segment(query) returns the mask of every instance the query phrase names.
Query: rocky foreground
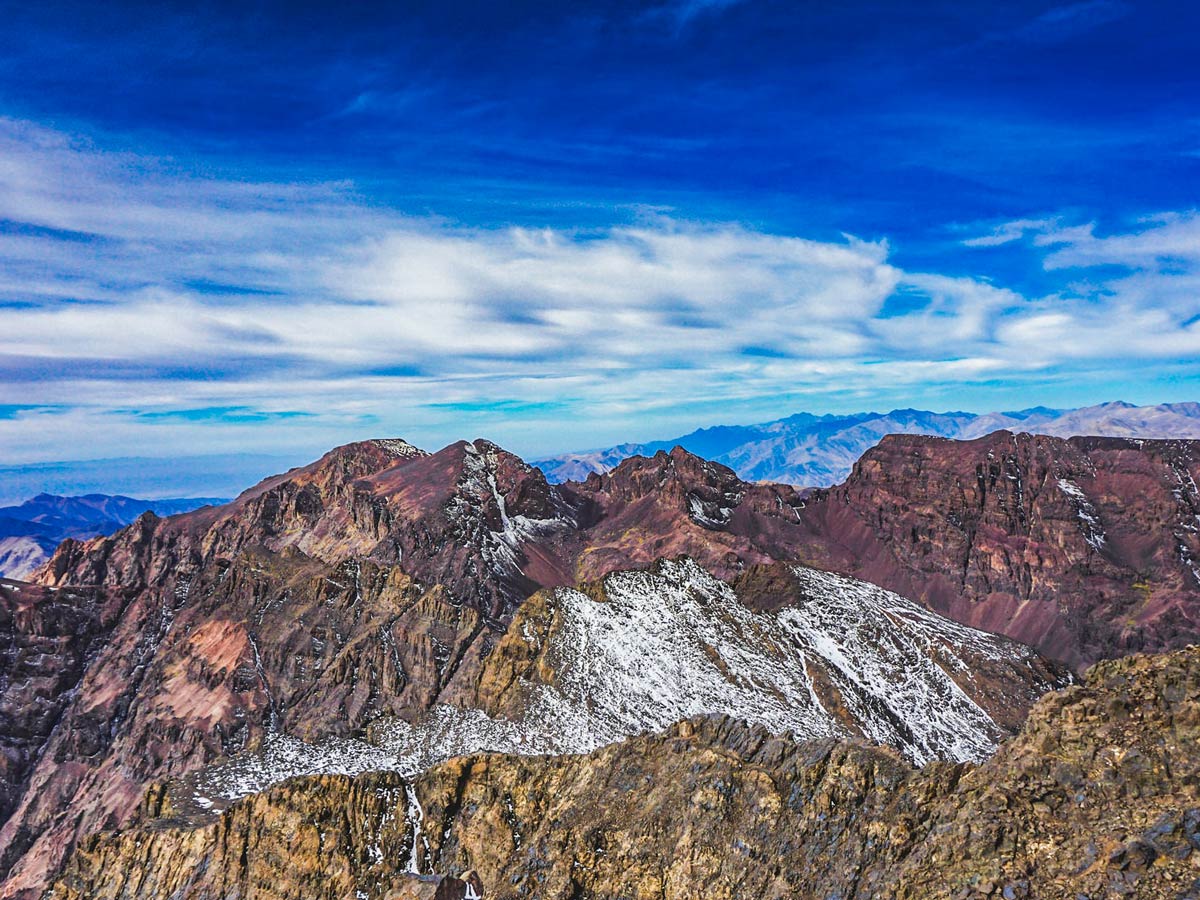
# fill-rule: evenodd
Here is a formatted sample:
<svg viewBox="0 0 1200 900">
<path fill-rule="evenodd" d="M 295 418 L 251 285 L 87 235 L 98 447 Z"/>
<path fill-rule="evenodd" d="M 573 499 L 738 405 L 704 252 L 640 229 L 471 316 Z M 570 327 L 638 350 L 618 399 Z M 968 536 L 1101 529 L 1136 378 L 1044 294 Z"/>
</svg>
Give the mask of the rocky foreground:
<svg viewBox="0 0 1200 900">
<path fill-rule="evenodd" d="M 474 756 L 448 760 L 412 782 L 393 774 L 296 779 L 241 801 L 219 816 L 179 818 L 167 788 L 151 790 L 136 828 L 89 838 L 80 846 L 48 894 L 55 900 L 250 898 L 258 900 L 333 900 L 411 896 L 414 872 L 478 872 L 489 897 L 587 898 L 956 898 L 1197 897 L 1200 886 L 1200 647 L 1159 656 L 1136 656 L 1095 665 L 1083 684 L 1047 695 L 1036 706 L 1022 731 L 982 766 L 938 762 L 916 769 L 888 749 L 834 740 L 799 742 L 721 716 L 686 721 L 659 735 L 636 738 L 587 755 L 562 757 Z"/>
<path fill-rule="evenodd" d="M 10 818 L 3 831 L 16 864 L 4 890 L 34 897 L 77 839 L 129 823 L 149 782 L 170 778 L 176 812 L 202 814 L 297 775 L 385 770 L 412 776 L 449 757 L 485 751 L 580 755 L 698 714 L 734 714 L 769 731 L 813 738 L 867 739 L 890 746 L 912 762 L 983 760 L 1018 727 L 1035 698 L 1071 680 L 1069 673 L 1016 642 L 964 627 L 870 584 L 794 565 L 754 566 L 729 585 L 684 556 L 573 588 L 544 589 L 525 601 L 502 633 L 454 635 L 464 611 L 396 572 L 357 562 L 336 569 L 256 554 L 238 564 L 218 565 L 169 592 L 170 605 L 130 603 L 116 628 L 94 593 L 14 584 L 0 587 L 0 607 L 20 629 L 7 678 L 3 726 Z"/>
</svg>

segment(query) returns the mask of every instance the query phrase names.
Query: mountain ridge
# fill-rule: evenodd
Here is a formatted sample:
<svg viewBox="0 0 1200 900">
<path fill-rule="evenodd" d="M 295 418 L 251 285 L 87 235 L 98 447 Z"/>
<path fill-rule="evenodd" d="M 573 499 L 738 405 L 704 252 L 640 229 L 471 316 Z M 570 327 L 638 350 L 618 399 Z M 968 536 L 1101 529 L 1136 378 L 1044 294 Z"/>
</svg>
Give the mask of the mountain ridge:
<svg viewBox="0 0 1200 900">
<path fill-rule="evenodd" d="M 1187 563 L 1200 548 L 1189 528 L 1200 511 L 1200 442 L 1041 437 L 1000 432 L 969 442 L 917 436 L 889 436 L 859 461 L 852 477 L 836 489 L 811 492 L 741 480 L 730 468 L 678 449 L 625 460 L 610 472 L 555 486 L 539 470 L 489 441 L 459 441 L 431 454 L 396 439 L 353 443 L 250 488 L 232 502 L 163 519 L 150 512 L 111 537 L 64 542 L 30 584 L 3 583 L 4 704 L 20 727 L 4 789 L 11 812 L 0 830 L 1 897 L 36 897 L 69 848 L 88 833 L 124 825 L 150 782 L 197 774 L 195 809 L 218 808 L 223 783 L 264 788 L 278 775 L 306 773 L 313 752 L 376 768 L 380 751 L 432 763 L 468 730 L 501 741 L 541 738 L 519 726 L 545 684 L 570 702 L 555 706 L 565 723 L 599 712 L 586 733 L 618 738 L 632 726 L 570 698 L 569 679 L 596 663 L 592 692 L 629 691 L 610 649 L 658 635 L 647 654 L 665 668 L 641 667 L 648 679 L 697 675 L 639 721 L 656 728 L 709 697 L 787 695 L 763 673 L 807 669 L 825 724 L 808 735 L 863 733 L 894 742 L 917 758 L 979 756 L 946 750 L 964 730 L 991 729 L 975 712 L 924 743 L 913 708 L 965 711 L 948 657 L 931 669 L 916 656 L 891 672 L 928 673 L 906 713 L 876 688 L 862 652 L 913 646 L 905 625 L 938 612 L 938 634 L 954 634 L 958 622 L 1020 637 L 1075 665 L 1140 647 L 1171 649 L 1196 640 L 1197 573 Z M 1018 723 L 1038 684 L 975 654 L 963 663 L 978 682 L 967 698 L 999 727 Z M 563 601 L 559 627 L 598 651 L 585 658 L 535 650 L 519 624 L 547 592 Z M 661 561 L 687 556 L 697 568 L 695 589 L 672 586 Z M 849 624 L 834 599 L 853 592 L 860 619 Z M 616 641 L 621 617 L 646 621 L 647 628 Z M 658 585 L 648 592 L 595 588 L 624 580 Z M 696 635 L 735 635 L 740 630 L 766 636 L 749 643 Z M 788 728 L 764 699 L 762 724 Z M 936 656 L 946 640 L 921 638 L 915 643 Z M 859 651 L 838 651 L 839 641 L 857 636 Z M 54 718 L 40 713 L 57 697 Z"/>
<path fill-rule="evenodd" d="M 64 496 L 42 492 L 16 506 L 0 507 L 0 576 L 19 579 L 32 573 L 49 558 L 59 543 L 68 538 L 84 539 L 109 534 L 129 524 L 146 511 L 167 515 L 190 511 L 201 506 L 225 503 L 225 499 L 208 497 L 143 500 L 126 496 L 94 493 L 77 496 Z"/>
<path fill-rule="evenodd" d="M 1025 431 L 1062 437 L 1091 435 L 1154 438 L 1200 438 L 1200 402 L 1169 403 L 1140 407 L 1120 400 L 1076 409 L 1055 409 L 1039 406 L 1016 411 L 979 414 L 961 411 L 935 412 L 908 408 L 843 415 L 799 413 L 758 425 L 705 427 L 670 440 L 623 444 L 600 450 L 567 453 L 533 459 L 552 482 L 585 479 L 590 472 L 606 471 L 630 455 L 650 455 L 677 445 L 698 455 L 729 466 L 747 481 L 771 481 L 803 487 L 828 487 L 845 480 L 857 459 L 887 434 L 921 434 L 969 440 L 997 430 Z"/>
<path fill-rule="evenodd" d="M 240 801 L 220 815 L 188 819 L 172 807 L 169 792 L 150 790 L 138 821 L 128 831 L 99 834 L 82 843 L 48 893 L 49 900 L 201 900 L 221 885 L 250 886 L 264 900 L 400 899 L 418 872 L 477 873 L 489 896 L 671 900 L 702 896 L 716 898 L 888 900 L 1130 896 L 1151 898 L 1195 896 L 1200 845 L 1200 759 L 1193 751 L 1200 721 L 1200 648 L 1096 664 L 1083 683 L 1040 699 L 1022 730 L 982 766 L 936 762 L 916 770 L 886 749 L 830 740 L 802 742 L 726 717 L 700 717 L 578 757 L 479 755 L 455 758 L 411 779 L 385 773 L 298 778 Z"/>
<path fill-rule="evenodd" d="M 802 501 L 792 488 L 741 483 L 730 470 L 681 451 L 628 461 L 612 473 L 559 489 L 514 455 L 482 440 L 456 443 L 430 454 L 400 442 L 364 442 L 337 448 L 315 462 L 259 483 L 230 503 L 164 519 L 148 513 L 112 537 L 65 542 L 29 585 L 7 582 L 2 591 L 16 653 L 2 655 L 9 708 L 28 712 L 17 767 L 9 773 L 10 815 L 0 830 L 5 897 L 32 896 L 56 868 L 63 852 L 86 833 L 121 825 L 135 810 L 147 783 L 248 754 L 266 753 L 268 784 L 279 753 L 286 760 L 332 740 L 339 754 L 386 718 L 418 745 L 431 734 L 420 717 L 440 704 L 518 718 L 529 697 L 503 689 L 501 646 L 524 646 L 524 635 L 512 625 L 538 588 L 555 591 L 690 552 L 699 591 L 716 615 L 705 634 L 736 628 L 777 632 L 780 647 L 800 640 L 794 625 L 747 618 L 780 615 L 738 611 L 742 605 L 720 580 L 791 556 Z M 936 709 L 962 711 L 938 737 L 910 740 L 930 718 L 893 710 L 865 676 L 850 675 L 845 662 L 815 665 L 819 654 L 808 650 L 820 702 L 812 705 L 814 733 L 893 735 L 920 758 L 950 752 L 961 737 L 971 758 L 997 739 L 1035 694 L 1051 685 L 1031 650 L 1014 669 L 1001 661 L 968 663 L 980 686 L 965 688 L 926 665 Z M 712 657 L 700 637 L 689 637 L 693 661 L 711 660 L 704 682 L 719 697 L 758 697 L 770 722 L 773 708 L 755 673 L 787 660 L 789 672 L 809 665 L 789 649 L 770 664 L 763 648 L 736 641 Z M 86 615 L 91 642 L 78 650 L 82 663 L 47 678 L 37 649 L 65 641 L 60 626 L 30 616 L 57 603 Z M 563 595 L 585 634 L 604 634 L 619 605 L 603 606 L 576 590 Z M 891 605 L 869 627 L 898 635 L 880 646 L 935 646 L 959 640 L 901 639 Z M 654 728 L 710 696 L 683 693 L 679 704 L 646 714 Z M 633 606 L 650 614 L 682 589 L 663 582 Z M 765 610 L 779 603 L 778 590 L 768 596 L 753 578 L 740 586 L 747 603 Z M 607 742 L 637 725 L 609 718 L 594 732 Z M 51 722 L 33 715 L 51 696 L 66 704 Z M 536 656 L 529 673 L 556 671 L 552 655 Z M 679 613 L 664 636 L 700 619 Z M 663 638 L 658 653 L 671 660 L 679 641 Z M 988 683 L 1006 700 L 999 705 L 977 691 Z M 556 708 L 587 714 L 588 706 L 571 701 Z M 958 627 L 941 619 L 938 634 L 953 635 Z M 929 615 L 909 603 L 909 618 Z M 610 685 L 611 664 L 596 684 Z M 724 673 L 743 672 L 731 688 Z"/>
</svg>

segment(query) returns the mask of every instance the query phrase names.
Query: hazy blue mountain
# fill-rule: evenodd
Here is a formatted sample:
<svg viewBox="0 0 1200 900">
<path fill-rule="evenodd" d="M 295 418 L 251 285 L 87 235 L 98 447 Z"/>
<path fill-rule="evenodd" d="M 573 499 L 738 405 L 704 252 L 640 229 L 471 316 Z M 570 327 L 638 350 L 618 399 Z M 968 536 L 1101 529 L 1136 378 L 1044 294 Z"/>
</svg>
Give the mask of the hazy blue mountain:
<svg viewBox="0 0 1200 900">
<path fill-rule="evenodd" d="M 151 510 L 162 517 L 195 509 L 201 506 L 225 502 L 217 498 L 177 498 L 157 500 L 143 500 L 130 497 L 98 494 L 70 497 L 42 493 L 16 506 L 0 507 L 0 575 L 12 578 L 22 578 L 41 565 L 59 543 L 68 538 L 84 539 L 113 532 L 137 519 L 142 513 Z"/>
<path fill-rule="evenodd" d="M 137 497 L 231 497 L 264 478 L 306 462 L 312 454 L 308 449 L 289 454 L 231 453 L 161 457 L 131 457 L 0 465 L 0 505 L 19 504 L 27 498 L 43 493 L 72 497 L 95 494 Z"/>
<path fill-rule="evenodd" d="M 1200 403 L 1179 403 L 1140 407 L 1118 401 L 1067 411 L 1038 406 L 1022 410 L 980 414 L 960 411 L 938 412 L 911 409 L 823 416 L 801 413 L 763 424 L 707 427 L 673 439 L 558 455 L 534 461 L 552 481 L 581 480 L 591 472 L 607 471 L 630 455 L 649 455 L 678 445 L 693 453 L 726 464 L 746 480 L 775 481 L 804 486 L 828 486 L 842 481 L 862 454 L 889 433 L 925 434 L 965 440 L 1003 429 L 1060 436 L 1089 435 L 1158 438 L 1200 438 Z"/>
</svg>

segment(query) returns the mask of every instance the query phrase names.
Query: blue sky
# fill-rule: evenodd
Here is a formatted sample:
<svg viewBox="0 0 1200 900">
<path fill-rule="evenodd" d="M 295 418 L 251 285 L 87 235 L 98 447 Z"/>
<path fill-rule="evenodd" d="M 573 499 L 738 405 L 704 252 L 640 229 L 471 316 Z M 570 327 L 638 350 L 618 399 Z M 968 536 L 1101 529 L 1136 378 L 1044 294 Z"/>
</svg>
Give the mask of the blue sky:
<svg viewBox="0 0 1200 900">
<path fill-rule="evenodd" d="M 741 0 L 685 0 L 658 4 L 163 4 L 3 4 L 0 40 L 0 456 L 14 466 L 53 460 L 239 452 L 307 455 L 348 439 L 397 434 L 429 447 L 483 434 L 528 455 L 671 435 L 702 425 L 897 406 L 986 409 L 1197 399 L 1200 349 L 1200 66 L 1194 64 L 1200 9 L 1189 3 L 1080 2 L 775 4 Z"/>
</svg>

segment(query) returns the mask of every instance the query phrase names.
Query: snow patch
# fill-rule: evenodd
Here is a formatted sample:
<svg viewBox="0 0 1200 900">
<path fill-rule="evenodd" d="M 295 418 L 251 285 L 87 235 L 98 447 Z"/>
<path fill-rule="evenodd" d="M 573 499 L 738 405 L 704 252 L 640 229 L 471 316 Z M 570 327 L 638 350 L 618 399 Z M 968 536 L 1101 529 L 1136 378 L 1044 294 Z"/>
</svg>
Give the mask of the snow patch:
<svg viewBox="0 0 1200 900">
<path fill-rule="evenodd" d="M 370 442 L 386 452 L 394 459 L 405 459 L 426 456 L 426 452 L 401 439 L 376 439 Z"/>
<path fill-rule="evenodd" d="M 679 720 L 705 714 L 728 714 L 801 739 L 860 736 L 896 747 L 918 765 L 936 758 L 979 761 L 992 753 L 1004 732 L 958 683 L 971 681 L 969 658 L 1024 663 L 1033 656 L 1027 647 L 949 621 L 900 596 L 862 581 L 796 566 L 797 602 L 777 612 L 757 613 L 745 606 L 728 586 L 690 560 L 662 561 L 650 571 L 616 573 L 605 578 L 603 602 L 574 589 L 557 589 L 548 601 L 557 626 L 547 631 L 518 612 L 517 635 L 540 651 L 554 676 L 553 683 L 520 683 L 521 716 L 514 720 L 493 718 L 481 710 L 438 705 L 416 723 L 388 720 L 374 725 L 371 742 L 338 738 L 311 745 L 283 735 L 270 735 L 261 753 L 242 755 L 190 778 L 196 795 L 220 806 L 294 775 L 392 770 L 410 778 L 446 758 L 481 752 L 501 752 L 527 755 L 585 753 L 634 735 L 664 730 Z M 851 721 L 840 719 L 825 707 L 813 677 L 817 668 L 834 688 Z M 1034 694 L 1054 685 L 1032 684 Z"/>
<path fill-rule="evenodd" d="M 494 449 L 481 449 L 471 442 L 465 445 L 463 474 L 458 485 L 458 494 L 449 501 L 447 512 L 449 519 L 458 522 L 465 539 L 477 547 L 493 572 L 502 575 L 517 575 L 521 570 L 521 545 L 533 539 L 544 539 L 559 531 L 574 527 L 563 504 L 564 515 L 542 519 L 510 514 L 505 496 L 500 490 L 496 478 L 498 456 Z M 481 513 L 493 506 L 496 510 L 501 526 L 499 531 L 489 528 Z M 531 468 L 520 462 L 531 473 Z"/>
<path fill-rule="evenodd" d="M 1086 543 L 1096 551 L 1101 551 L 1107 542 L 1106 536 L 1096 510 L 1082 490 L 1075 482 L 1067 478 L 1060 478 L 1057 483 L 1059 488 L 1074 508 L 1081 525 L 1081 529 Z"/>
</svg>

